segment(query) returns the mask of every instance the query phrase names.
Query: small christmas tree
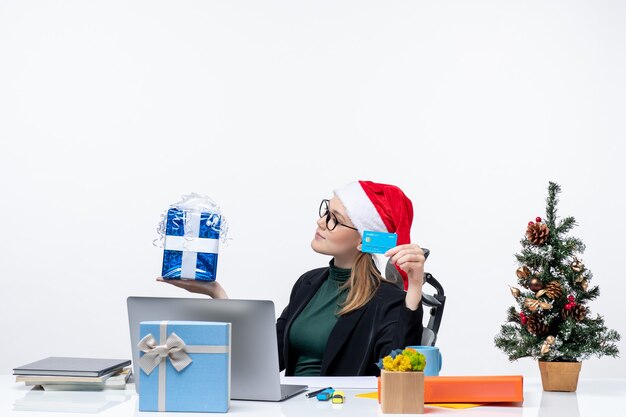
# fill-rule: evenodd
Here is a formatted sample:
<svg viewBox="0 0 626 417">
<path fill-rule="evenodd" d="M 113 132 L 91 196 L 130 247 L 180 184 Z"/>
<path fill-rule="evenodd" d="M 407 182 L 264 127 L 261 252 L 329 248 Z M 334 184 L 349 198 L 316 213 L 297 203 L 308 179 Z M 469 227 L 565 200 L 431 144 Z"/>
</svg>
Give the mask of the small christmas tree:
<svg viewBox="0 0 626 417">
<path fill-rule="evenodd" d="M 520 265 L 516 272 L 518 283 L 523 289 L 511 286 L 511 292 L 518 304 L 509 308 L 507 321 L 495 338 L 495 345 L 506 353 L 511 361 L 524 357 L 530 357 L 547 361 L 569 362 L 582 360 L 594 355 L 600 357 L 604 355 L 616 357 L 619 352 L 615 342 L 620 340 L 620 335 L 614 330 L 608 330 L 601 315 L 592 316 L 588 303 L 599 296 L 599 287 L 590 285 L 592 274 L 577 256 L 584 252 L 585 246 L 580 239 L 565 235 L 577 224 L 572 216 L 557 220 L 557 206 L 560 186 L 550 181 L 548 191 L 545 222 L 539 217 L 528 223 L 525 237 L 521 241 L 522 251 L 515 255 Z"/>
</svg>

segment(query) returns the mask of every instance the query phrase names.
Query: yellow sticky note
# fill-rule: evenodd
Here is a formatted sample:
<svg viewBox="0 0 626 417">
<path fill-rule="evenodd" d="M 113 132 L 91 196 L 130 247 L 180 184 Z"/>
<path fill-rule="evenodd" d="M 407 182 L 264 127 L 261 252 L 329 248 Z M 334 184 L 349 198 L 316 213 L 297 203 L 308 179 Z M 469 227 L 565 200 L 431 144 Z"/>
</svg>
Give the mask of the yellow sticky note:
<svg viewBox="0 0 626 417">
<path fill-rule="evenodd" d="M 427 405 L 432 406 L 445 408 L 456 409 L 465 409 L 477 407 L 485 405 L 487 403 L 426 403 Z M 372 399 L 378 400 L 378 391 L 358 394 L 354 397 Z"/>
<path fill-rule="evenodd" d="M 377 391 L 375 392 L 371 392 L 367 393 L 357 394 L 356 397 L 374 399 L 378 400 L 378 393 Z"/>
</svg>

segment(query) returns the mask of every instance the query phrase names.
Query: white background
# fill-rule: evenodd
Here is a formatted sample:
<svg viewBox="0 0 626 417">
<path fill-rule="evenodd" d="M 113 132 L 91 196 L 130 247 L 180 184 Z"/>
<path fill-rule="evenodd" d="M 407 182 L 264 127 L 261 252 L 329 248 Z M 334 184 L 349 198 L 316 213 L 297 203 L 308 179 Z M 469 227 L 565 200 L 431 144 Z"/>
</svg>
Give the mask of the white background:
<svg viewBox="0 0 626 417">
<path fill-rule="evenodd" d="M 160 272 L 161 250 L 152 246 L 159 215 L 185 192 L 200 192 L 218 201 L 230 220 L 232 241 L 220 254 L 218 277 L 233 298 L 272 299 L 281 312 L 294 281 L 306 270 L 326 265 L 329 259 L 310 250 L 320 199 L 332 196 L 332 190 L 358 178 L 399 185 L 415 203 L 412 240 L 432 250 L 426 269 L 444 283 L 448 300 L 438 344 L 444 353 L 443 375 L 513 374 L 538 375 L 536 364 L 528 358 L 511 364 L 492 342 L 513 300 L 506 285 L 515 284 L 515 256 L 528 221 L 543 215 L 549 179 L 562 184 L 561 215 L 574 215 L 580 224 L 574 231 L 589 247 L 582 257 L 603 293 L 590 307 L 605 316 L 607 325 L 626 336 L 624 250 L 626 200 L 623 190 L 625 143 L 626 5 L 618 1 L 178 1 L 50 1 L 0 0 L 0 133 L 1 237 L 0 316 L 2 332 L 0 372 L 49 355 L 131 357 L 125 303 L 128 295 L 191 296 L 181 290 L 153 281 Z M 605 358 L 584 363 L 583 376 L 624 376 L 625 360 Z"/>
</svg>

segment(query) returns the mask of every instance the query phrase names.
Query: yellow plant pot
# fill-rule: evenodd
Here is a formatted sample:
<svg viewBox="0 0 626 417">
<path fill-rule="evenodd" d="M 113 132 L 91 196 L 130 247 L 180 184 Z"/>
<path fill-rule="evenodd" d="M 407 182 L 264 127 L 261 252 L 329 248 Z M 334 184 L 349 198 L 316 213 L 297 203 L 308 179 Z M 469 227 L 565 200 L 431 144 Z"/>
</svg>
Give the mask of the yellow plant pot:
<svg viewBox="0 0 626 417">
<path fill-rule="evenodd" d="M 542 384 L 544 391 L 551 391 L 572 392 L 576 391 L 580 371 L 582 363 L 580 362 L 549 362 L 539 360 L 538 362 L 541 374 Z"/>
<path fill-rule="evenodd" d="M 381 369 L 381 408 L 383 413 L 390 414 L 424 414 L 424 372 L 392 372 Z"/>
</svg>

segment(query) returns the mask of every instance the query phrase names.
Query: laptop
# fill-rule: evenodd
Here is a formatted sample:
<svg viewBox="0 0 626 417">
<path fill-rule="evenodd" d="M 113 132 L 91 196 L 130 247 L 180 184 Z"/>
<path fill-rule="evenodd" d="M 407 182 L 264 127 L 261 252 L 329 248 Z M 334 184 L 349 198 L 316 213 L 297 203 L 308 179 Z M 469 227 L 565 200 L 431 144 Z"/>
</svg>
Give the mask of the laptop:
<svg viewBox="0 0 626 417">
<path fill-rule="evenodd" d="M 139 351 L 136 347 L 140 339 L 139 326 L 141 321 L 170 320 L 180 320 L 226 322 L 231 322 L 231 399 L 240 400 L 281 401 L 306 390 L 308 385 L 281 385 L 279 367 L 274 302 L 266 300 L 224 300 L 218 299 L 137 297 L 130 296 L 127 300 L 132 355 L 136 387 L 138 393 L 140 381 Z"/>
</svg>

